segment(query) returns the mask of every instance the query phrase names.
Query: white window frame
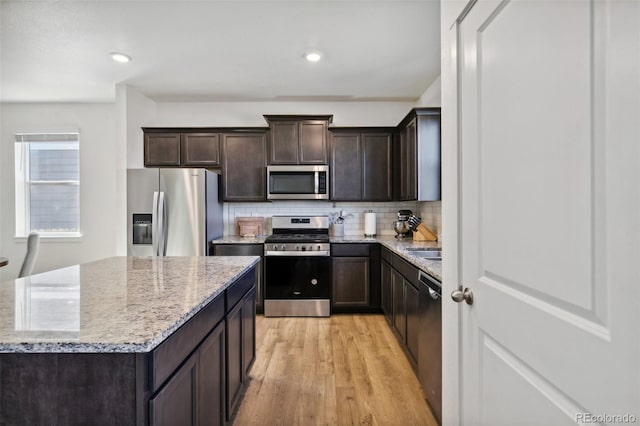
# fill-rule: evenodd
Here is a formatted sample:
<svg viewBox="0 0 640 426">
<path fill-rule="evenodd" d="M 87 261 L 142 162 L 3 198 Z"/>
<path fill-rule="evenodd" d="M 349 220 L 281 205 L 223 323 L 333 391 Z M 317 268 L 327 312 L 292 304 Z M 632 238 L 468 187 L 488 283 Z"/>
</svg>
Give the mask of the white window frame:
<svg viewBox="0 0 640 426">
<path fill-rule="evenodd" d="M 80 169 L 78 180 L 50 181 L 30 181 L 29 144 L 36 143 L 74 142 L 78 144 L 78 155 L 80 155 L 80 136 L 79 131 L 52 132 L 24 132 L 15 134 L 15 163 L 15 238 L 26 238 L 31 231 L 31 220 L 30 189 L 32 185 L 45 184 L 74 185 L 78 186 L 80 191 L 81 180 Z M 78 231 L 66 232 L 62 231 L 37 231 L 43 238 L 82 238 L 81 227 L 81 212 L 79 212 L 78 223 Z"/>
</svg>

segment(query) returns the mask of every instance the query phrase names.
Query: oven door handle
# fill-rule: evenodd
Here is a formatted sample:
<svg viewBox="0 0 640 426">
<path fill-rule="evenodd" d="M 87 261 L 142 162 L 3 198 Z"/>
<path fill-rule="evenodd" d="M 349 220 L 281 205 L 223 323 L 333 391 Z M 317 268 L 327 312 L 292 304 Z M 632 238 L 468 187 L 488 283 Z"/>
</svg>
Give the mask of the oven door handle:
<svg viewBox="0 0 640 426">
<path fill-rule="evenodd" d="M 322 250 L 318 251 L 306 251 L 296 252 L 274 251 L 265 251 L 264 254 L 265 256 L 298 257 L 318 257 L 322 256 L 326 257 L 330 255 L 330 252 L 327 250 Z"/>
</svg>

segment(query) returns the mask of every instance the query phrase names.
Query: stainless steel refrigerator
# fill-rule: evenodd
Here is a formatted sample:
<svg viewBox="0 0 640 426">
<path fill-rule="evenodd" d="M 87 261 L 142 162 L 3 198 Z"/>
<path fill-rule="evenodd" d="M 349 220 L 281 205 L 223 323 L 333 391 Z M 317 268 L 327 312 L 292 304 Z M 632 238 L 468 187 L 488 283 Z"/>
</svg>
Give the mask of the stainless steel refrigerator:
<svg viewBox="0 0 640 426">
<path fill-rule="evenodd" d="M 219 174 L 203 169 L 127 169 L 127 178 L 128 256 L 200 256 L 207 255 L 208 242 L 222 236 L 223 232 L 222 204 L 218 196 Z"/>
</svg>

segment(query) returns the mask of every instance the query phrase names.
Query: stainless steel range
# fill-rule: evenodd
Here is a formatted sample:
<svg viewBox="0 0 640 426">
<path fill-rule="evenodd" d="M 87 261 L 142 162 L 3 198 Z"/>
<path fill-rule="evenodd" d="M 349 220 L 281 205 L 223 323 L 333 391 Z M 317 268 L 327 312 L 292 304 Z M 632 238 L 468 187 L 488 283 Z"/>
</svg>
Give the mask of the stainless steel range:
<svg viewBox="0 0 640 426">
<path fill-rule="evenodd" d="M 265 316 L 306 316 L 321 317 L 330 315 L 331 267 L 329 237 L 328 232 L 329 224 L 328 216 L 274 216 L 272 220 L 273 234 L 266 239 L 264 248 L 265 260 L 265 289 L 264 312 Z"/>
</svg>

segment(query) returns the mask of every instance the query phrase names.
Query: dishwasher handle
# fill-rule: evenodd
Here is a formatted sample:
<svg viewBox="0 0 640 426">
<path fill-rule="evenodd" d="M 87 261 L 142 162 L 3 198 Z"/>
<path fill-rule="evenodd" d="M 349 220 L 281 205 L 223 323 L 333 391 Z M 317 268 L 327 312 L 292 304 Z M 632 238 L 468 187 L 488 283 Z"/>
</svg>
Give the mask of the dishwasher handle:
<svg viewBox="0 0 640 426">
<path fill-rule="evenodd" d="M 419 269 L 419 274 L 418 278 L 419 282 L 426 286 L 428 288 L 430 296 L 437 301 L 441 296 L 441 284 L 439 281 L 420 270 Z"/>
<path fill-rule="evenodd" d="M 431 288 L 429 286 L 428 289 L 430 295 L 432 299 L 437 300 L 440 298 L 440 295 L 435 291 Z"/>
</svg>

